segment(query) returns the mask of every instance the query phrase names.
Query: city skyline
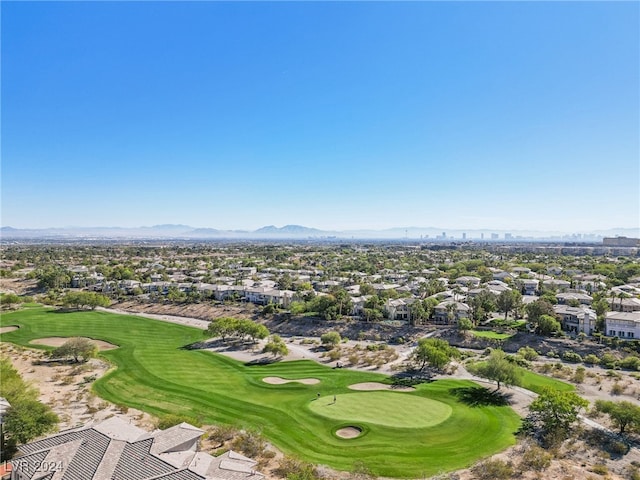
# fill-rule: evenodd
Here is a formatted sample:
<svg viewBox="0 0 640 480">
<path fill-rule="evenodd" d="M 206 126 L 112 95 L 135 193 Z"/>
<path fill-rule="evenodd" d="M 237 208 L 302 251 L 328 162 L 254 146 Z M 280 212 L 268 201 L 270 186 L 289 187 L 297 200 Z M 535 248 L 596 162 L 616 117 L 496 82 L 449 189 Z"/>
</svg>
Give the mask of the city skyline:
<svg viewBox="0 0 640 480">
<path fill-rule="evenodd" d="M 639 4 L 635 2 L 496 2 L 352 3 L 221 2 L 2 2 L 2 226 L 29 228 L 183 224 L 233 230 L 253 230 L 268 225 L 304 225 L 323 230 L 389 229 L 423 224 L 444 229 L 533 230 L 572 232 L 640 227 L 640 63 Z"/>
</svg>

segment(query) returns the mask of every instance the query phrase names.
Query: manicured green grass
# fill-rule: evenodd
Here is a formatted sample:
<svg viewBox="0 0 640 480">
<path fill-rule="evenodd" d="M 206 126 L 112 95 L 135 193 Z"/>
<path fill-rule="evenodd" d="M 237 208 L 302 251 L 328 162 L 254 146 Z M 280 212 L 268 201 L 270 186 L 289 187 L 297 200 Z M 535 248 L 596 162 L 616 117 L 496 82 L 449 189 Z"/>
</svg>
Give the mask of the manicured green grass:
<svg viewBox="0 0 640 480">
<path fill-rule="evenodd" d="M 547 387 L 560 391 L 575 391 L 575 386 L 557 379 L 536 373 L 521 367 L 516 367 L 520 373 L 521 387 L 539 394 Z M 485 362 L 479 362 L 474 365 L 481 365 Z"/>
<path fill-rule="evenodd" d="M 502 340 L 512 337 L 515 334 L 501 333 L 490 331 L 483 331 L 471 330 L 472 334 L 477 337 L 493 339 Z"/>
<path fill-rule="evenodd" d="M 521 367 L 522 373 L 522 387 L 537 393 L 541 393 L 545 387 L 548 387 L 558 391 L 575 391 L 575 386 L 571 384 L 549 377 L 535 373 Z"/>
<path fill-rule="evenodd" d="M 335 403 L 333 396 L 322 397 L 310 403 L 309 407 L 311 411 L 325 417 L 348 422 L 364 422 L 372 424 L 403 428 L 421 428 L 434 426 L 446 420 L 452 414 L 452 408 L 447 404 L 426 398 L 404 393 L 375 391 L 343 394 L 335 396 Z"/>
<path fill-rule="evenodd" d="M 118 367 L 94 383 L 94 392 L 109 401 L 130 406 L 158 415 L 173 413 L 200 419 L 204 424 L 223 423 L 259 430 L 280 449 L 314 463 L 328 465 L 339 470 L 351 470 L 357 460 L 362 462 L 377 476 L 417 478 L 467 466 L 514 443 L 514 434 L 521 421 L 509 407 L 486 405 L 472 407 L 460 402 L 454 390 L 474 386 L 473 382 L 445 380 L 422 384 L 412 393 L 386 392 L 354 392 L 347 387 L 355 383 L 376 381 L 389 383 L 389 378 L 383 375 L 342 369 L 332 369 L 308 360 L 265 365 L 249 366 L 218 354 L 183 348 L 204 338 L 200 329 L 137 317 L 99 312 L 59 313 L 49 308 L 25 309 L 2 315 L 0 325 L 20 325 L 20 329 L 2 335 L 2 340 L 27 346 L 32 339 L 54 336 L 86 336 L 119 345 L 117 349 L 101 352 L 102 356 Z M 398 400 L 439 402 L 452 409 L 449 417 L 435 426 L 417 428 L 412 421 L 417 408 L 406 409 L 398 402 L 397 425 L 390 427 L 370 417 L 356 419 L 365 433 L 356 439 L 339 439 L 333 432 L 346 422 L 312 412 L 311 407 L 319 392 L 321 397 L 352 395 L 361 402 L 362 410 L 380 407 L 379 395 L 394 395 Z M 270 386 L 261 380 L 269 375 L 292 379 L 316 378 L 321 381 L 316 386 L 297 383 Z"/>
</svg>

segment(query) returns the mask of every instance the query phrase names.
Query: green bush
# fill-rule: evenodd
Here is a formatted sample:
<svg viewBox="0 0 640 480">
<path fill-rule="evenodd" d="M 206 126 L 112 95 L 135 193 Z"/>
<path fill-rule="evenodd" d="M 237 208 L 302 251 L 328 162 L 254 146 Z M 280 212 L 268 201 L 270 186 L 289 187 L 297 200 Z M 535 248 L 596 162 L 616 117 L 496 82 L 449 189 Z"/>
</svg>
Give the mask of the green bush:
<svg viewBox="0 0 640 480">
<path fill-rule="evenodd" d="M 527 346 L 520 348 L 517 353 L 524 358 L 529 361 L 533 361 L 536 360 L 539 356 L 539 354 L 534 348 Z"/>
<path fill-rule="evenodd" d="M 620 361 L 619 364 L 621 368 L 636 371 L 636 370 L 640 370 L 640 359 L 636 356 L 628 356 Z"/>
<path fill-rule="evenodd" d="M 583 363 L 590 365 L 598 365 L 600 362 L 600 360 L 596 355 L 592 354 L 587 354 L 583 359 Z"/>
<path fill-rule="evenodd" d="M 618 360 L 610 353 L 604 353 L 601 358 L 600 360 L 600 364 L 605 368 L 612 369 L 612 368 L 616 368 L 618 365 Z"/>
<path fill-rule="evenodd" d="M 563 359 L 566 361 L 576 363 L 580 363 L 584 360 L 583 359 L 578 353 L 569 351 L 563 354 Z"/>
</svg>

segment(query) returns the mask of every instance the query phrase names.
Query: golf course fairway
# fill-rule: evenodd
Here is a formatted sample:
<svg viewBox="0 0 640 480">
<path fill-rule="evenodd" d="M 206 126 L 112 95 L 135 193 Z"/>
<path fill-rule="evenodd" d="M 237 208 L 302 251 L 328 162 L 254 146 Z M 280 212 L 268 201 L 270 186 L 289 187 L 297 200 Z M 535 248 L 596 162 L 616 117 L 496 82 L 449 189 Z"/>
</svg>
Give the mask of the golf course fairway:
<svg viewBox="0 0 640 480">
<path fill-rule="evenodd" d="M 99 353 L 116 367 L 93 384 L 94 392 L 108 401 L 140 409 L 155 415 L 170 413 L 198 418 L 205 424 L 222 423 L 257 430 L 284 452 L 313 463 L 325 465 L 340 470 L 352 470 L 355 462 L 364 464 L 374 475 L 401 478 L 418 478 L 466 467 L 515 443 L 514 434 L 521 421 L 510 407 L 485 405 L 472 407 L 458 400 L 454 390 L 476 385 L 468 381 L 442 380 L 417 385 L 414 392 L 372 391 L 353 392 L 348 385 L 366 382 L 391 383 L 386 375 L 343 369 L 333 369 L 308 360 L 251 366 L 212 352 L 184 348 L 203 339 L 202 331 L 195 328 L 133 316 L 93 311 L 63 312 L 47 308 L 29 308 L 1 315 L 0 326 L 16 325 L 21 328 L 2 334 L 2 340 L 33 348 L 28 342 L 38 338 L 83 336 L 108 342 L 119 347 Z M 275 385 L 264 382 L 264 377 L 280 377 L 284 379 L 318 379 L 319 383 L 313 385 L 294 382 Z M 357 438 L 340 438 L 335 431 L 350 424 L 363 431 Z M 332 402 L 335 395 L 338 409 L 328 412 L 326 404 Z"/>
</svg>

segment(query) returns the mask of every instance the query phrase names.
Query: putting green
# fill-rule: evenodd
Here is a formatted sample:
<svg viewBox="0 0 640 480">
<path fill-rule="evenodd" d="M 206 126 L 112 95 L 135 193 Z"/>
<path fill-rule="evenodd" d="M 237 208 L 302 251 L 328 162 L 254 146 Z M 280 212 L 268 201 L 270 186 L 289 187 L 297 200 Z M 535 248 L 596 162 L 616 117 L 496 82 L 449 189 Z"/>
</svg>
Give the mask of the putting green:
<svg viewBox="0 0 640 480">
<path fill-rule="evenodd" d="M 356 423 L 361 422 L 399 428 L 422 428 L 434 426 L 446 420 L 452 414 L 452 408 L 444 403 L 427 398 L 408 395 L 400 393 L 381 391 L 338 394 L 334 403 L 334 396 L 325 396 L 310 402 L 309 407 L 311 411 L 319 415 L 336 420 Z"/>
</svg>

